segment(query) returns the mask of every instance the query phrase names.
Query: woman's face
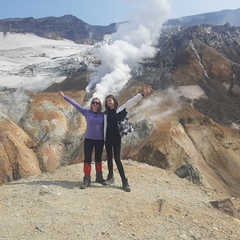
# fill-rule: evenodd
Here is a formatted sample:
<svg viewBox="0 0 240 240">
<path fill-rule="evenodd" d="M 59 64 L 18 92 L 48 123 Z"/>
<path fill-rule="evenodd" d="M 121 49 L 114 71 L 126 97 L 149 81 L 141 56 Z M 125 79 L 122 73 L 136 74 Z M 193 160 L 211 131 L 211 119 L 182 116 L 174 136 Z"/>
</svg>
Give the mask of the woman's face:
<svg viewBox="0 0 240 240">
<path fill-rule="evenodd" d="M 114 100 L 111 98 L 107 98 L 106 101 L 107 105 L 110 109 L 114 109 Z"/>
<path fill-rule="evenodd" d="M 94 98 L 91 103 L 91 110 L 95 112 L 99 111 L 99 109 L 101 106 L 100 100 L 98 98 Z"/>
</svg>

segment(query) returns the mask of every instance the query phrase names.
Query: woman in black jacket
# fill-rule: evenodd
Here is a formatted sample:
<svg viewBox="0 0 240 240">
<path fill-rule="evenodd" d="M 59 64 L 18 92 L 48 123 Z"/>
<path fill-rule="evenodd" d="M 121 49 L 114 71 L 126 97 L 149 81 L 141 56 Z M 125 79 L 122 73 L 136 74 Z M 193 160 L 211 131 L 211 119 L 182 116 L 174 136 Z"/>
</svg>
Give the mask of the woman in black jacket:
<svg viewBox="0 0 240 240">
<path fill-rule="evenodd" d="M 108 95 L 105 99 L 105 107 L 106 109 L 104 113 L 104 133 L 105 145 L 107 156 L 108 172 L 108 176 L 106 182 L 109 184 L 114 183 L 113 166 L 113 156 L 114 154 L 114 159 L 122 181 L 122 186 L 124 191 L 130 192 L 131 190 L 129 185 L 128 180 L 125 176 L 124 169 L 120 158 L 121 152 L 121 137 L 132 129 L 125 129 L 125 127 L 129 128 L 128 124 L 124 125 L 123 121 L 127 120 L 125 118 L 129 110 L 139 102 L 143 97 L 147 95 L 152 91 L 152 87 L 145 87 L 142 93 L 139 93 L 129 100 L 124 104 L 118 108 L 118 102 L 113 95 Z"/>
</svg>

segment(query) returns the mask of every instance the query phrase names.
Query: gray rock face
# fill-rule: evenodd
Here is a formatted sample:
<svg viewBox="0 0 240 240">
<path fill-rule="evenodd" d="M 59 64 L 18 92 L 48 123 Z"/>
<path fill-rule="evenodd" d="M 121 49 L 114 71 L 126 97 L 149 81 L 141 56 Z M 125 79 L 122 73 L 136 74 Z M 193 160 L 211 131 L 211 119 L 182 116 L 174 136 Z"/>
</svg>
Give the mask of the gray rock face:
<svg viewBox="0 0 240 240">
<path fill-rule="evenodd" d="M 240 36 L 240 28 L 227 25 L 221 26 L 201 25 L 199 26 L 192 26 L 165 28 L 163 30 L 157 46 L 158 52 L 155 58 L 141 63 L 139 67 L 133 74 L 136 79 L 150 85 L 156 89 L 165 90 L 171 87 L 177 88 L 192 85 L 197 85 L 201 87 L 207 97 L 199 99 L 192 100 L 185 98 L 185 101 L 191 102 L 197 110 L 207 115 L 219 123 L 227 125 L 231 124 L 238 123 L 240 119 L 240 107 L 239 103 L 240 97 L 240 44 L 239 40 Z"/>
</svg>

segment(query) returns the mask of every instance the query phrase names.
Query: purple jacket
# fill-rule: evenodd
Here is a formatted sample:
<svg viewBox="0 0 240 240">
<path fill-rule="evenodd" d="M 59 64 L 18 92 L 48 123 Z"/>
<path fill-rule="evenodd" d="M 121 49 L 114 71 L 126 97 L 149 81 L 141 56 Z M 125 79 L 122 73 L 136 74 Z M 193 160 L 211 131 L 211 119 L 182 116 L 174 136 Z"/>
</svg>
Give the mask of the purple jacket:
<svg viewBox="0 0 240 240">
<path fill-rule="evenodd" d="M 87 122 L 87 128 L 85 134 L 85 138 L 95 140 L 102 140 L 104 139 L 103 134 L 103 127 L 104 115 L 102 112 L 94 113 L 94 112 L 83 107 L 72 99 L 66 96 L 65 95 L 64 99 L 75 107 L 85 118 Z"/>
</svg>

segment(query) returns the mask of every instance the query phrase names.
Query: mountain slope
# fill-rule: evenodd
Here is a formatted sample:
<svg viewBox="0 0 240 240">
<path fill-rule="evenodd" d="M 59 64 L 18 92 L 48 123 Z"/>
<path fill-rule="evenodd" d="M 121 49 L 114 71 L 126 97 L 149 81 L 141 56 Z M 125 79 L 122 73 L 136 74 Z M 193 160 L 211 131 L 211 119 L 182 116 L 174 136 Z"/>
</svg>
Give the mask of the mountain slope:
<svg viewBox="0 0 240 240">
<path fill-rule="evenodd" d="M 224 10 L 215 12 L 200 14 L 197 15 L 187 16 L 175 19 L 170 19 L 164 24 L 166 25 L 185 26 L 189 26 L 205 24 L 218 25 L 222 25 L 229 24 L 233 26 L 240 26 L 240 17 L 239 19 L 240 12 L 240 8 L 239 8 L 235 10 Z"/>
</svg>

